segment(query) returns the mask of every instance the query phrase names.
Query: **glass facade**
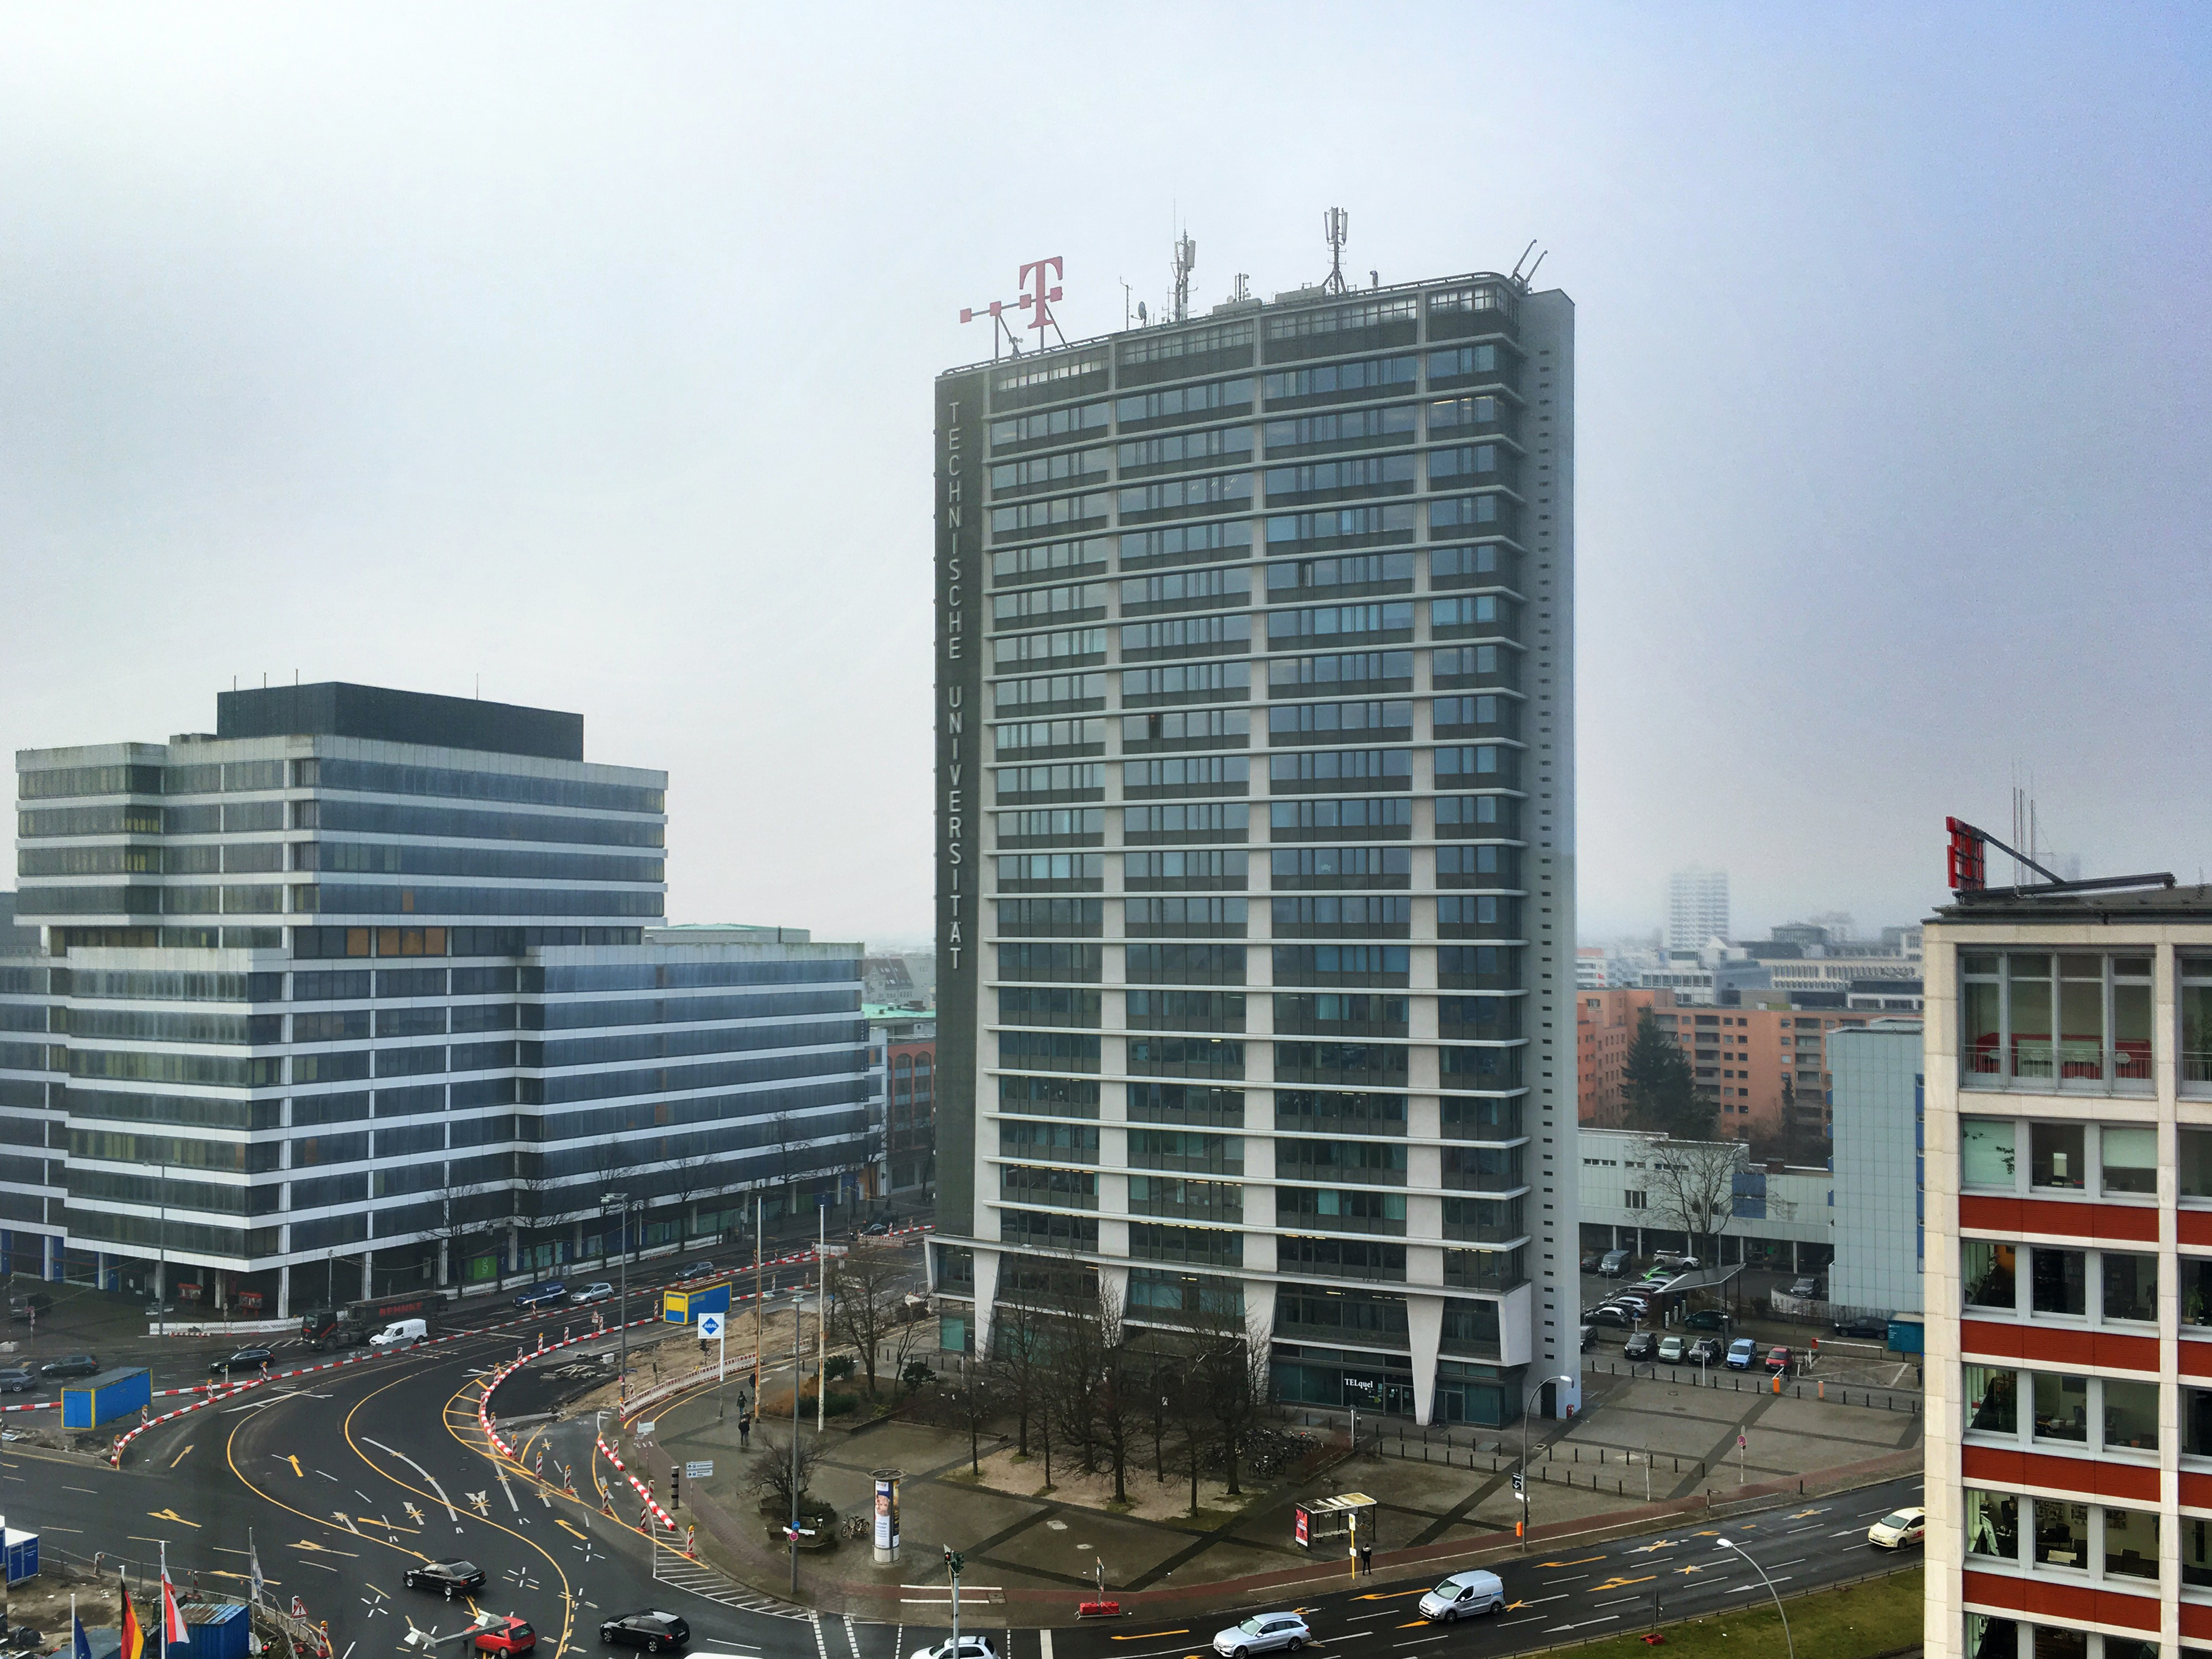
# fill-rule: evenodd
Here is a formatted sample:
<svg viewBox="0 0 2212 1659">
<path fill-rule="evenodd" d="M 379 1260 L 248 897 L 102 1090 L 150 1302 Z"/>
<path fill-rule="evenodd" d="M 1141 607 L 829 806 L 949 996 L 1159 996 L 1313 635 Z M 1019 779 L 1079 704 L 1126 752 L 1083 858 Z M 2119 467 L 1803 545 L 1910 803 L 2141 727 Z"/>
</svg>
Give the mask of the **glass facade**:
<svg viewBox="0 0 2212 1659">
<path fill-rule="evenodd" d="M 975 976 L 939 1012 L 972 998 L 973 1030 L 939 1030 L 974 1054 L 973 1216 L 943 1219 L 977 1245 L 1048 1232 L 1069 1198 L 1038 1177 L 1039 1157 L 1064 1144 L 1103 1268 L 1134 1258 L 1257 1268 L 1240 1287 L 1247 1318 L 1272 1331 L 1274 1383 L 1284 1399 L 1493 1424 L 1518 1419 L 1524 1375 L 1575 1371 L 1572 1199 L 1553 1172 L 1574 1170 L 1572 1101 L 1542 1037 L 1564 977 L 1559 942 L 1573 911 L 1564 855 L 1571 761 L 1559 720 L 1571 684 L 1558 625 L 1571 590 L 1571 525 L 1553 486 L 1571 464 L 1571 319 L 1564 301 L 1482 283 L 1261 308 L 1248 321 L 1121 336 L 1108 374 L 1069 375 L 1055 395 L 1034 366 L 957 376 L 992 447 L 974 500 L 940 506 L 939 528 L 956 545 L 980 522 L 987 641 L 945 641 L 948 656 L 976 661 L 984 739 L 967 803 L 1026 805 L 1045 789 L 1103 805 L 1097 854 L 1080 859 L 988 858 L 939 871 L 939 901 Z M 1203 1182 L 1139 1176 L 1139 1121 L 1223 1124 Z M 1068 1109 L 1045 1073 L 1086 1073 L 1101 1151 L 1036 1138 L 1020 1121 Z M 980 849 L 1039 843 L 1045 813 L 976 811 Z M 1035 686 L 1092 696 L 1103 720 L 1034 724 Z M 1357 1322 L 1309 1326 L 1378 1278 L 1403 1287 Z M 1087 1036 L 1025 987 L 1054 981 L 1086 990 Z M 1036 678 L 1039 663 L 1087 651 L 1104 672 L 1095 685 Z M 1107 765 L 1033 765 L 1036 744 L 1082 744 Z M 1483 1193 L 1481 1224 L 1453 1224 L 1457 1191 Z M 1075 547 L 1104 580 L 1067 586 Z M 1000 898 L 1046 885 L 1092 899 Z M 1101 534 L 1071 543 L 1065 524 L 1097 516 Z M 1030 943 L 1047 934 L 1097 939 L 1090 950 Z M 1334 1139 L 1301 1142 L 1280 1132 L 1326 1126 Z M 1435 993 L 1481 985 L 1482 1004 Z M 1478 290 L 1510 303 L 1442 302 Z M 950 901 L 971 879 L 981 904 Z"/>
</svg>

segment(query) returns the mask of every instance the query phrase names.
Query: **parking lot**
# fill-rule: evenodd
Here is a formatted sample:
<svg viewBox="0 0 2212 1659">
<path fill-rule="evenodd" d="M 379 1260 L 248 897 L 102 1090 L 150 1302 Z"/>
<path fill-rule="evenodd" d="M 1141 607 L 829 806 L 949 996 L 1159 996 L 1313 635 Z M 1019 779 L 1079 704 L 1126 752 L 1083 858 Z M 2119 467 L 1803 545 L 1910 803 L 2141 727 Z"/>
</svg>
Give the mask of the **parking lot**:
<svg viewBox="0 0 2212 1659">
<path fill-rule="evenodd" d="M 1619 1368 L 1638 1364 L 1668 1369 L 1659 1350 L 1668 1337 L 1680 1337 L 1684 1352 L 1676 1364 L 1691 1372 L 1698 1366 L 1694 1346 L 1702 1340 L 1718 1345 L 1708 1364 L 1724 1368 L 1726 1350 L 1732 1342 L 1748 1338 L 1755 1351 L 1749 1373 L 1765 1376 L 1774 1348 L 1789 1348 L 1788 1376 L 1819 1377 L 1856 1388 L 1917 1391 L 1921 1384 L 1917 1355 L 1889 1352 L 1885 1338 L 1856 1332 L 1840 1336 L 1830 1326 L 1791 1321 L 1773 1314 L 1770 1292 L 1788 1287 L 1796 1275 L 1765 1268 L 1687 1271 L 1656 1286 L 1641 1281 L 1642 1264 L 1633 1264 L 1619 1278 L 1583 1272 L 1581 1286 L 1584 1322 L 1591 1326 L 1583 1349 L 1592 1358 Z M 1644 1316 L 1615 1323 L 1591 1314 L 1609 1300 L 1640 1293 L 1649 1305 Z"/>
</svg>

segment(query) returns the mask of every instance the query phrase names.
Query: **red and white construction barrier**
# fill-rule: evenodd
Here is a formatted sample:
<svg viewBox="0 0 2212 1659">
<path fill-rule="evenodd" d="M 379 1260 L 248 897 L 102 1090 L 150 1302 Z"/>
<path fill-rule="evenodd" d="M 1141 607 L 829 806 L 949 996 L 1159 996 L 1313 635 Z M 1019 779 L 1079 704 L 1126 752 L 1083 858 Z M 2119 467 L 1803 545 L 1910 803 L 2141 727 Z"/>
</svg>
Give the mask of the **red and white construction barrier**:
<svg viewBox="0 0 2212 1659">
<path fill-rule="evenodd" d="M 647 1512 L 672 1534 L 677 1528 L 672 1516 L 658 1502 L 648 1486 L 627 1469 L 617 1451 L 601 1437 L 595 1437 L 595 1444 L 598 1449 L 627 1480 L 641 1498 Z"/>
</svg>

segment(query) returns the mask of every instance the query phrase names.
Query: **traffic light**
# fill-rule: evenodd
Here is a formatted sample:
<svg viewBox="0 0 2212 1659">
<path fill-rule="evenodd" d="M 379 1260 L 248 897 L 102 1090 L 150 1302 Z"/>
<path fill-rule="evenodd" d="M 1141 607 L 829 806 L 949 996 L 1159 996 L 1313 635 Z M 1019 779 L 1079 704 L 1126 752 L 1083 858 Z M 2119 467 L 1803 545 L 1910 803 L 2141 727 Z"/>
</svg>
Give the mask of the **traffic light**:
<svg viewBox="0 0 2212 1659">
<path fill-rule="evenodd" d="M 946 1547 L 944 1553 L 945 1565 L 949 1574 L 955 1578 L 958 1577 L 963 1569 L 963 1561 L 961 1553 Z"/>
</svg>

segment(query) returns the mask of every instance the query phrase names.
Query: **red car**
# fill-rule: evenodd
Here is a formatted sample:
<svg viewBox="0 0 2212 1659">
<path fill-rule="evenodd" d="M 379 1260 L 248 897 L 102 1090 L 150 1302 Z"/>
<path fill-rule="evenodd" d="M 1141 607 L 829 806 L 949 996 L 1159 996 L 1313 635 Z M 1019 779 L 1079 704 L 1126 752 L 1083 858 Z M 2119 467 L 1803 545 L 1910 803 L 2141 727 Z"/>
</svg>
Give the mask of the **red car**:
<svg viewBox="0 0 2212 1659">
<path fill-rule="evenodd" d="M 1778 1376 L 1787 1376 L 1790 1370 L 1792 1364 L 1792 1352 L 1787 1346 L 1776 1346 L 1771 1349 L 1766 1360 L 1766 1368 L 1770 1373 Z"/>
<path fill-rule="evenodd" d="M 518 1655 L 533 1653 L 537 1644 L 536 1633 L 528 1622 L 519 1616 L 510 1614 L 496 1620 L 477 1634 L 473 1644 L 477 1651 L 488 1654 Z"/>
</svg>

